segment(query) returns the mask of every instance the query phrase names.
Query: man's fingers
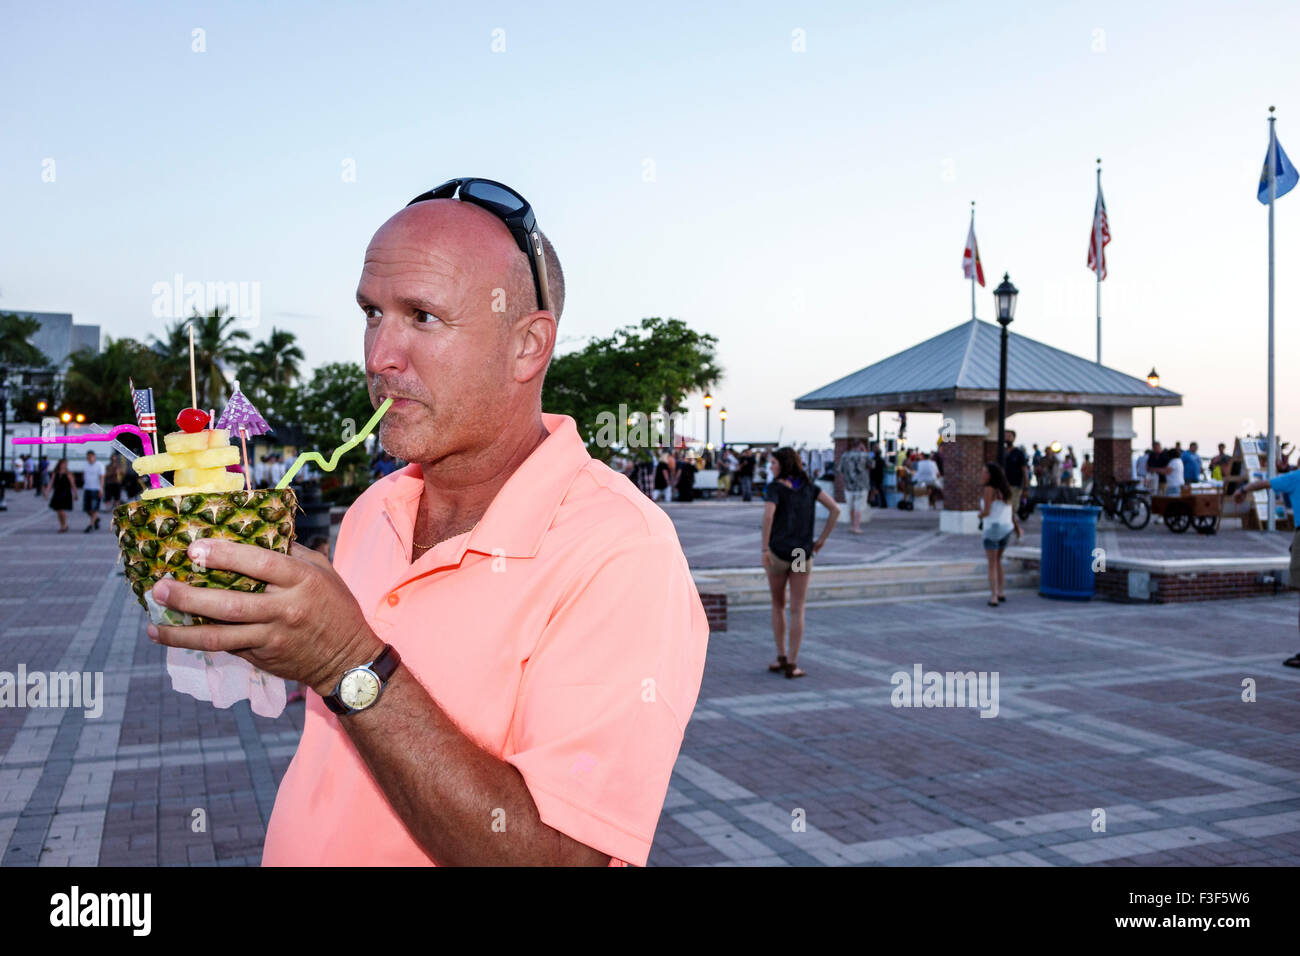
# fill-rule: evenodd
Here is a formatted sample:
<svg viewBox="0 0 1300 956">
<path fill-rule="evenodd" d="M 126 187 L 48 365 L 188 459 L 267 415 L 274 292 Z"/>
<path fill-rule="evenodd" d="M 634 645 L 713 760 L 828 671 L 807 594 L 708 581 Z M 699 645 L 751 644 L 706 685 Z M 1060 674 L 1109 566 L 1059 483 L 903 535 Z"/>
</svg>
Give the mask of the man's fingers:
<svg viewBox="0 0 1300 956">
<path fill-rule="evenodd" d="M 153 591 L 155 600 L 171 609 L 228 623 L 249 623 L 270 621 L 276 617 L 274 598 L 268 595 L 218 588 L 197 587 L 172 580 L 165 579 L 155 583 Z"/>
<path fill-rule="evenodd" d="M 159 626 L 150 624 L 149 629 L 157 632 L 156 641 L 163 645 L 213 653 L 223 651 L 230 652 L 260 647 L 268 640 L 271 633 L 269 629 L 261 625 L 232 626 L 228 625 Z"/>
<path fill-rule="evenodd" d="M 187 553 L 195 567 L 202 569 L 218 569 L 234 571 L 269 584 L 285 587 L 291 586 L 300 580 L 303 570 L 297 560 L 289 555 L 258 546 L 219 538 L 203 538 L 189 545 Z"/>
</svg>

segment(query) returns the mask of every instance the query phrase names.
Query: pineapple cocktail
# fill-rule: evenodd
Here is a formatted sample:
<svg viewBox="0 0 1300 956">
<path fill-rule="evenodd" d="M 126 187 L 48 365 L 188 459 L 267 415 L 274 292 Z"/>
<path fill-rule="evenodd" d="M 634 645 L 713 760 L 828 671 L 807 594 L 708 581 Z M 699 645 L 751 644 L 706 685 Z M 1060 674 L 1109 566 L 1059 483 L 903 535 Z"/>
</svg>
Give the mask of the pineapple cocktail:
<svg viewBox="0 0 1300 956">
<path fill-rule="evenodd" d="M 195 568 L 188 557 L 187 546 L 200 538 L 225 538 L 288 554 L 293 540 L 296 499 L 292 488 L 245 490 L 244 476 L 224 469 L 240 460 L 239 449 L 229 443 L 228 429 L 205 429 L 194 432 L 178 432 L 164 435 L 165 453 L 139 457 L 131 465 L 141 475 L 174 471 L 174 486 L 146 490 L 140 500 L 118 506 L 113 512 L 113 525 L 123 556 L 127 577 L 141 605 L 147 607 L 145 593 L 166 574 L 192 586 L 224 588 L 250 592 L 263 591 L 266 583 L 232 571 Z M 198 617 L 194 623 L 207 623 Z"/>
</svg>

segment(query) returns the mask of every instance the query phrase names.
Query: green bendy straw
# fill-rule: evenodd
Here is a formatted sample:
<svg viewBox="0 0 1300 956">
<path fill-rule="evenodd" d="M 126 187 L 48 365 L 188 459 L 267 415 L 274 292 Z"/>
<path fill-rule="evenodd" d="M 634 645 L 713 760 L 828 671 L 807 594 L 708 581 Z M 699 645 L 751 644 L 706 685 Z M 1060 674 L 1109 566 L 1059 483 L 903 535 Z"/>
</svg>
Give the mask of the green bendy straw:
<svg viewBox="0 0 1300 956">
<path fill-rule="evenodd" d="M 325 472 L 333 472 L 341 456 L 363 441 L 369 436 L 393 402 L 393 398 L 386 398 L 365 425 L 352 439 L 335 449 L 328 463 L 318 452 L 310 451 L 299 455 L 292 466 L 274 487 L 277 491 L 287 487 L 302 466 L 310 460 L 316 461 Z"/>
</svg>

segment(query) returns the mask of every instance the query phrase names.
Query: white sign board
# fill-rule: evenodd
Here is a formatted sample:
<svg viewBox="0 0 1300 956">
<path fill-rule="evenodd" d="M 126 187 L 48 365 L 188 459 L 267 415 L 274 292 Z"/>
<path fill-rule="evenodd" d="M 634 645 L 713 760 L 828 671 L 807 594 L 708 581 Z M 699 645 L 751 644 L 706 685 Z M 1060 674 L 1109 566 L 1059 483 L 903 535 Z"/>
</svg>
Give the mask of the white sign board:
<svg viewBox="0 0 1300 956">
<path fill-rule="evenodd" d="M 1259 442 L 1254 439 L 1242 439 L 1240 443 L 1244 468 L 1250 481 L 1267 481 L 1267 470 L 1261 460 L 1262 453 Z M 1254 492 L 1253 497 L 1257 516 L 1261 522 L 1268 522 L 1268 501 L 1269 495 L 1267 489 L 1261 489 Z"/>
</svg>

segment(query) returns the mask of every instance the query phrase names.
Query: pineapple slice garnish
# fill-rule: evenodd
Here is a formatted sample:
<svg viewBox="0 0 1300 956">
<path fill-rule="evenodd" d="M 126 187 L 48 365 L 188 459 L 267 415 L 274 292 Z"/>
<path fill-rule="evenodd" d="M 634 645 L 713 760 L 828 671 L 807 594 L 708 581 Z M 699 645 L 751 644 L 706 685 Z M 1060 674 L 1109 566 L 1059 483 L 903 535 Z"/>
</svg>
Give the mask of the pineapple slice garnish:
<svg viewBox="0 0 1300 956">
<path fill-rule="evenodd" d="M 224 468 L 225 466 L 239 463 L 240 452 L 237 447 L 228 445 L 194 452 L 174 453 L 170 452 L 138 457 L 131 462 L 134 470 L 141 475 L 195 468 Z"/>
</svg>

